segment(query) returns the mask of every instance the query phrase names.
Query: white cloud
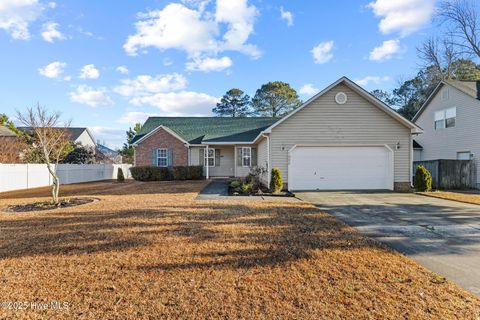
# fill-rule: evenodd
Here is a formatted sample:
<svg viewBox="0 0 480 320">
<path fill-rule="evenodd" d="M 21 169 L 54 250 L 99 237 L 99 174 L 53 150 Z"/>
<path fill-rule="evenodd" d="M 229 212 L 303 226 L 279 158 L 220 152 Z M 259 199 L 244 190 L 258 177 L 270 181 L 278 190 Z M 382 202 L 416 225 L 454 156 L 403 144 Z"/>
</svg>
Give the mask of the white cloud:
<svg viewBox="0 0 480 320">
<path fill-rule="evenodd" d="M 126 66 L 122 65 L 123 66 L 118 66 L 116 69 L 116 71 L 122 74 L 127 74 L 129 73 L 129 69 Z"/>
<path fill-rule="evenodd" d="M 0 3 L 0 28 L 6 31 L 13 39 L 28 40 L 31 36 L 29 30 L 29 25 L 38 18 L 44 9 L 38 0 L 2 0 Z"/>
<path fill-rule="evenodd" d="M 158 75 L 154 77 L 147 75 L 141 75 L 131 79 L 120 79 L 121 85 L 114 88 L 114 92 L 127 97 L 133 97 L 144 96 L 156 93 L 181 90 L 185 88 L 187 84 L 187 81 L 185 77 L 176 73 L 172 73 L 174 74 Z"/>
<path fill-rule="evenodd" d="M 107 91 L 103 88 L 95 89 L 91 87 L 84 85 L 79 85 L 75 91 L 69 93 L 70 99 L 73 102 L 84 104 L 88 105 L 92 107 L 103 106 L 109 106 L 114 104 L 113 100 L 107 95 Z"/>
<path fill-rule="evenodd" d="M 173 61 L 169 58 L 167 58 L 169 57 L 165 58 L 162 60 L 162 64 L 165 66 L 169 66 L 173 65 Z"/>
<path fill-rule="evenodd" d="M 50 2 L 46 5 L 51 9 L 55 9 L 57 6 L 58 5 L 54 2 Z"/>
<path fill-rule="evenodd" d="M 209 94 L 187 91 L 181 91 L 179 92 L 159 93 L 148 96 L 142 96 L 133 98 L 130 102 L 135 105 L 150 105 L 159 108 L 163 115 L 174 116 L 203 116 L 211 114 L 211 110 L 219 100 L 219 98 L 208 95 Z"/>
<path fill-rule="evenodd" d="M 169 49 L 175 49 L 184 51 L 191 57 L 205 56 L 206 55 L 215 57 L 218 53 L 227 50 L 240 51 L 255 58 L 260 56 L 260 52 L 256 46 L 247 43 L 249 36 L 253 33 L 255 19 L 258 14 L 256 7 L 252 5 L 248 6 L 247 0 L 216 0 L 216 11 L 207 11 L 206 7 L 209 1 L 198 2 L 200 1 L 184 1 L 185 4 L 177 3 L 172 3 L 159 10 L 150 11 L 139 15 L 139 19 L 135 25 L 136 33 L 129 36 L 123 47 L 126 52 L 131 55 L 136 55 L 139 49 L 153 47 L 163 51 Z M 186 6 L 192 3 L 199 4 L 191 8 Z"/>
<path fill-rule="evenodd" d="M 281 19 L 286 21 L 286 22 L 289 27 L 292 26 L 293 26 L 293 22 L 294 18 L 292 13 L 289 11 L 284 10 L 283 6 L 282 8 L 281 6 L 280 9 Z"/>
<path fill-rule="evenodd" d="M 312 55 L 316 64 L 323 64 L 328 62 L 333 58 L 333 54 L 332 51 L 334 47 L 334 42 L 332 41 L 325 41 L 327 42 L 322 42 L 320 43 L 315 47 L 311 50 Z"/>
<path fill-rule="evenodd" d="M 192 71 L 201 71 L 205 72 L 216 71 L 221 71 L 232 66 L 232 60 L 226 56 L 221 58 L 207 58 L 203 59 L 199 58 L 195 58 L 191 61 L 186 63 L 186 69 Z"/>
<path fill-rule="evenodd" d="M 90 65 L 85 65 L 80 71 L 80 73 L 79 78 L 84 79 L 98 79 L 100 75 L 100 73 L 98 69 L 92 64 L 88 64 Z"/>
<path fill-rule="evenodd" d="M 48 78 L 56 78 L 60 77 L 63 73 L 65 68 L 68 65 L 64 62 L 56 61 L 51 63 L 44 67 L 38 69 L 39 74 Z"/>
<path fill-rule="evenodd" d="M 65 76 L 64 79 L 66 81 L 71 81 L 72 79 L 72 77 L 70 76 Z"/>
<path fill-rule="evenodd" d="M 302 86 L 299 91 L 300 94 L 307 95 L 311 96 L 319 92 L 320 90 L 312 85 L 312 84 L 309 83 Z"/>
<path fill-rule="evenodd" d="M 44 40 L 48 42 L 53 43 L 55 39 L 61 40 L 65 39 L 65 38 L 62 33 L 58 30 L 59 24 L 54 22 L 48 22 L 44 24 L 43 23 L 41 35 Z"/>
<path fill-rule="evenodd" d="M 385 34 L 389 34 L 393 32 L 399 32 L 403 37 L 420 29 L 424 25 L 430 21 L 434 12 L 434 8 L 435 0 L 377 0 L 370 3 L 368 6 L 373 9 L 375 15 L 382 18 L 379 25 L 380 31 Z"/>
<path fill-rule="evenodd" d="M 92 133 L 96 140 L 100 142 L 103 146 L 105 144 L 109 147 L 117 148 L 115 147 L 121 147 L 125 140 L 125 129 L 121 129 L 109 127 L 99 126 L 90 126 L 89 129 Z"/>
<path fill-rule="evenodd" d="M 144 123 L 147 118 L 153 116 L 158 116 L 158 114 L 154 113 L 138 112 L 132 111 L 134 112 L 128 112 L 116 121 L 119 123 L 133 125 L 137 123 Z"/>
<path fill-rule="evenodd" d="M 386 76 L 380 77 L 382 76 L 367 76 L 363 78 L 355 80 L 356 83 L 361 86 L 366 86 L 370 83 L 379 84 L 382 82 L 389 81 L 390 79 L 390 77 Z"/>
<path fill-rule="evenodd" d="M 383 61 L 391 59 L 392 57 L 400 51 L 400 42 L 397 38 L 397 40 L 388 40 L 383 42 L 381 46 L 375 48 L 370 52 L 369 59 L 373 61 Z"/>
</svg>

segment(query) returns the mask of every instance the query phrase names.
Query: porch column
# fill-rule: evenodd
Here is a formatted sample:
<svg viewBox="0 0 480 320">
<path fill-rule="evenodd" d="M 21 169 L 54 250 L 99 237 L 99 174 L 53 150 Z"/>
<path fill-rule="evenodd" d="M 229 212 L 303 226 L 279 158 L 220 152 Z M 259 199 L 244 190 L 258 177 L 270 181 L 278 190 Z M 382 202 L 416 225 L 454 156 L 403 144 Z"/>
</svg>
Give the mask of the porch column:
<svg viewBox="0 0 480 320">
<path fill-rule="evenodd" d="M 208 164 L 209 147 L 210 146 L 206 145 L 206 150 L 204 156 L 204 162 L 206 166 L 206 178 L 208 181 L 209 177 L 209 162 Z"/>
</svg>

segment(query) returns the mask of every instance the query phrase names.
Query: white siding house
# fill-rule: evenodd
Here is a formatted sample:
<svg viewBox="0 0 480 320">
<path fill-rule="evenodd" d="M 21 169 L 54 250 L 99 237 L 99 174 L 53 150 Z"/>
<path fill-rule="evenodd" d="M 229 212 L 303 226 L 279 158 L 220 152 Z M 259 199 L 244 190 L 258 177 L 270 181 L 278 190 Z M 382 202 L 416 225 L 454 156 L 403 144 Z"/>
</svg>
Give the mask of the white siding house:
<svg viewBox="0 0 480 320">
<path fill-rule="evenodd" d="M 480 82 L 474 81 L 465 82 L 461 81 L 442 81 L 437 87 L 414 118 L 414 122 L 424 130 L 423 134 L 415 138 L 415 139 L 423 148 L 416 160 L 456 159 L 460 160 L 473 159 L 478 159 L 480 155 L 480 104 L 478 86 Z M 480 186 L 480 176 L 477 174 L 477 185 Z M 477 161 L 477 172 L 480 170 L 480 161 Z"/>
</svg>

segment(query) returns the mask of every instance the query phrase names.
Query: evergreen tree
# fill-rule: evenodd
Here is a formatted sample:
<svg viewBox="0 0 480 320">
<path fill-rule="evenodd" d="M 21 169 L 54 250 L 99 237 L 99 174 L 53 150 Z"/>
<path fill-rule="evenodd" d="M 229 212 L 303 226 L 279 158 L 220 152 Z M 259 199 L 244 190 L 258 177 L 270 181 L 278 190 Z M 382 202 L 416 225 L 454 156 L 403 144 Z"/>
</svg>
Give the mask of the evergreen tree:
<svg viewBox="0 0 480 320">
<path fill-rule="evenodd" d="M 221 117 L 243 117 L 247 116 L 251 114 L 251 101 L 250 97 L 241 90 L 236 88 L 233 88 L 226 92 L 226 94 L 222 98 L 220 102 L 216 104 L 216 107 L 212 109 L 212 112 Z"/>
<path fill-rule="evenodd" d="M 257 90 L 252 102 L 255 113 L 262 116 L 277 117 L 283 116 L 298 108 L 302 103 L 296 91 L 287 83 L 277 81 L 273 82 L 270 82 L 261 86 L 261 88 Z"/>
<path fill-rule="evenodd" d="M 122 149 L 120 150 L 119 151 L 122 156 L 123 160 L 123 163 L 126 163 L 133 164 L 134 152 L 134 148 L 132 144 L 133 139 L 138 132 L 140 132 L 141 128 L 141 124 L 137 122 L 133 128 L 130 127 L 128 131 L 126 131 L 127 141 L 128 142 L 124 143 Z"/>
</svg>

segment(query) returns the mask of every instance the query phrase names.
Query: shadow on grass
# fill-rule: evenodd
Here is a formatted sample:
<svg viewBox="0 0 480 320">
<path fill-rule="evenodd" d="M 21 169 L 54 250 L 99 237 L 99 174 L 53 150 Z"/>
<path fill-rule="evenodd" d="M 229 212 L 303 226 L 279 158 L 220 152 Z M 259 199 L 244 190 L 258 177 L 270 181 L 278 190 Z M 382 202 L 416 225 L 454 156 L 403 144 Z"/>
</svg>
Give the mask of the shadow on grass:
<svg viewBox="0 0 480 320">
<path fill-rule="evenodd" d="M 140 266 L 139 270 L 147 271 L 158 270 L 180 270 L 196 268 L 249 268 L 255 266 L 276 265 L 309 258 L 314 250 L 334 249 L 347 250 L 362 248 L 378 249 L 383 248 L 374 241 L 357 233 L 331 215 L 323 213 L 316 208 L 302 205 L 280 203 L 251 207 L 245 204 L 205 203 L 192 202 L 175 206 L 163 206 L 156 209 L 108 211 L 96 212 L 79 211 L 0 221 L 0 259 L 6 259 L 37 255 L 64 255 L 80 253 L 121 252 L 127 254 L 128 249 L 145 249 L 149 251 L 149 246 L 160 245 L 165 247 L 162 254 L 169 255 L 169 248 L 185 246 L 191 248 L 177 262 L 155 263 Z M 444 252 L 461 251 L 446 239 L 437 239 L 445 242 Z M 440 214 L 448 215 L 448 208 L 436 207 Z M 431 247 L 425 246 L 424 251 L 434 250 L 436 254 L 441 246 Z M 474 238 L 467 245 L 479 244 L 480 239 Z M 414 240 L 420 242 L 426 239 L 419 238 Z"/>
<path fill-rule="evenodd" d="M 198 192 L 206 182 L 201 180 L 193 181 L 166 181 L 142 182 L 131 180 L 127 180 L 123 183 L 119 183 L 113 180 L 103 181 L 64 185 L 61 185 L 60 192 L 60 197 L 90 196 L 101 195 L 121 195 L 176 194 Z M 0 200 L 5 199 L 23 199 L 41 197 L 51 197 L 51 187 L 43 187 L 31 189 L 6 192 L 0 193 Z"/>
</svg>

